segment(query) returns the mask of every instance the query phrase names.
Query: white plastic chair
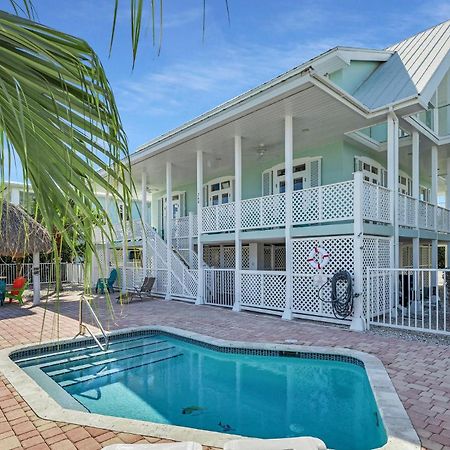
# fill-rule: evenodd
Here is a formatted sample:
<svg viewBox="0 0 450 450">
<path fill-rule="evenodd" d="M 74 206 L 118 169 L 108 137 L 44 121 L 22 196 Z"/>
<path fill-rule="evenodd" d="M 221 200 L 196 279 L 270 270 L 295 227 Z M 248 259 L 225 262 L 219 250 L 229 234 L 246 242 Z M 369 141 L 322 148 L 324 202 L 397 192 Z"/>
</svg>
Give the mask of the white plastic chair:
<svg viewBox="0 0 450 450">
<path fill-rule="evenodd" d="M 240 439 L 229 441 L 224 445 L 224 450 L 303 450 L 326 450 L 326 445 L 319 439 L 311 437 L 298 437 L 296 438 L 272 439 Z"/>
<path fill-rule="evenodd" d="M 102 450 L 202 450 L 202 446 L 199 444 L 191 441 L 189 442 L 166 443 L 158 444 L 115 444 L 107 446 Z"/>
</svg>

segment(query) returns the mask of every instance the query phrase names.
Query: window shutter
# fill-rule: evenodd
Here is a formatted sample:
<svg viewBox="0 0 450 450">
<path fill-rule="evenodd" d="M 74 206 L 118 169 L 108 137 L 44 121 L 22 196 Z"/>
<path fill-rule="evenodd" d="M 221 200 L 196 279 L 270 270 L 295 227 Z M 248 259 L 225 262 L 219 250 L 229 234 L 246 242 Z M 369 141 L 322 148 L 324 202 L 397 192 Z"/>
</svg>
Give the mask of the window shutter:
<svg viewBox="0 0 450 450">
<path fill-rule="evenodd" d="M 316 187 L 321 185 L 321 159 L 317 158 L 319 159 L 315 159 L 310 162 L 310 187 Z"/>
<path fill-rule="evenodd" d="M 206 184 L 203 188 L 203 205 L 204 207 L 209 205 L 208 192 L 208 187 Z"/>
<path fill-rule="evenodd" d="M 186 212 L 185 205 L 186 205 L 185 196 L 186 195 L 185 192 L 181 192 L 179 196 L 180 198 L 180 217 L 182 217 L 186 216 Z"/>
<path fill-rule="evenodd" d="M 234 177 L 231 181 L 231 200 L 229 201 L 235 201 L 235 191 L 236 193 L 235 188 L 235 179 Z"/>
<path fill-rule="evenodd" d="M 265 196 L 273 194 L 272 175 L 273 174 L 272 170 L 269 170 L 262 173 L 262 195 Z"/>
</svg>

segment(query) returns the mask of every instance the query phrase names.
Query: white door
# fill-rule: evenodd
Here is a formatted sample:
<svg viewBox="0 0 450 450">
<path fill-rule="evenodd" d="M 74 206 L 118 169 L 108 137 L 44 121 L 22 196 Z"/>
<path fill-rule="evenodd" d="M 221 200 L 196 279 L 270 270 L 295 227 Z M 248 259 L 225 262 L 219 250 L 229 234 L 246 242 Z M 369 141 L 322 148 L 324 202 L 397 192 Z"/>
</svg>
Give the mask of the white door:
<svg viewBox="0 0 450 450">
<path fill-rule="evenodd" d="M 172 219 L 177 219 L 184 216 L 184 204 L 185 194 L 186 193 L 182 192 L 172 194 Z M 167 196 L 165 196 L 159 200 L 159 216 L 160 230 L 164 230 L 166 221 L 167 213 Z"/>
</svg>

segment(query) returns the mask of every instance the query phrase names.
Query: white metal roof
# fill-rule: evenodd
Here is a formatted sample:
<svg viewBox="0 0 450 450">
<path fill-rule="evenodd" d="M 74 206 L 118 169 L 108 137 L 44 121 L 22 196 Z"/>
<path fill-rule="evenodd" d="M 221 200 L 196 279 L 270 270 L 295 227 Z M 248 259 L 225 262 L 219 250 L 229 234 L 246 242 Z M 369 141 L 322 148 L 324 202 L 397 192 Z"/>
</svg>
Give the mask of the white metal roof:
<svg viewBox="0 0 450 450">
<path fill-rule="evenodd" d="M 421 95 L 425 103 L 429 101 L 435 89 L 450 65 L 449 57 L 450 45 L 450 20 L 449 20 L 413 36 L 386 49 L 387 51 L 394 52 L 390 59 L 380 66 L 359 88 L 353 95 L 370 109 L 393 103 L 417 95 Z"/>
</svg>

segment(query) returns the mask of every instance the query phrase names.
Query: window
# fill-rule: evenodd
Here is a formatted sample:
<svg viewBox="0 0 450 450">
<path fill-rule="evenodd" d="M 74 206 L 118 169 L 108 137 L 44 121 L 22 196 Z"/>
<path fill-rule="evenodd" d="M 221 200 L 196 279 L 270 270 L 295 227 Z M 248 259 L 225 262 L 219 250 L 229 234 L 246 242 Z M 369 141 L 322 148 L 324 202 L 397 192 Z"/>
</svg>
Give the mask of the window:
<svg viewBox="0 0 450 450">
<path fill-rule="evenodd" d="M 229 203 L 233 201 L 234 187 L 234 177 L 220 177 L 222 178 L 215 179 L 204 185 L 204 198 L 207 206 L 214 206 Z"/>
</svg>

